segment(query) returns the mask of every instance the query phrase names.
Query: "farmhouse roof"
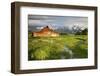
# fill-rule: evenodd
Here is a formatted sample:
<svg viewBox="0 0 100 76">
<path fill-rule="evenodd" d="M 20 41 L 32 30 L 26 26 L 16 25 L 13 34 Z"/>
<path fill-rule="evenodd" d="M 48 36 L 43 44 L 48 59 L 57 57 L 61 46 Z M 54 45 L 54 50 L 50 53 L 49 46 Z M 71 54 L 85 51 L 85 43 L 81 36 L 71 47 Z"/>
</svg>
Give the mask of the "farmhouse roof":
<svg viewBox="0 0 100 76">
<path fill-rule="evenodd" d="M 42 29 L 40 30 L 45 32 L 50 31 L 54 31 L 48 27 L 50 26 L 47 26 Z"/>
</svg>

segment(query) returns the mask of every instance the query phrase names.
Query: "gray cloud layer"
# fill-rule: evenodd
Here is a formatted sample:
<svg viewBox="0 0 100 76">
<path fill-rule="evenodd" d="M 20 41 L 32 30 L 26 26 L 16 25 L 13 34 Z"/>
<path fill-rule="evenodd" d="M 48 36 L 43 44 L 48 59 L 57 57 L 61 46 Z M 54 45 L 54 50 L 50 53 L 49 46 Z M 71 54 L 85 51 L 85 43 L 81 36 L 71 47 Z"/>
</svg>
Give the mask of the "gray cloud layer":
<svg viewBox="0 0 100 76">
<path fill-rule="evenodd" d="M 28 15 L 28 25 L 30 26 L 34 26 L 32 27 L 37 26 L 38 27 L 39 26 L 43 27 L 44 26 L 51 25 L 53 27 L 58 27 L 56 28 L 65 27 L 70 28 L 70 29 L 75 25 L 83 28 L 87 28 L 88 24 L 88 17 L 82 17 L 68 16 L 55 16 L 41 15 Z"/>
</svg>

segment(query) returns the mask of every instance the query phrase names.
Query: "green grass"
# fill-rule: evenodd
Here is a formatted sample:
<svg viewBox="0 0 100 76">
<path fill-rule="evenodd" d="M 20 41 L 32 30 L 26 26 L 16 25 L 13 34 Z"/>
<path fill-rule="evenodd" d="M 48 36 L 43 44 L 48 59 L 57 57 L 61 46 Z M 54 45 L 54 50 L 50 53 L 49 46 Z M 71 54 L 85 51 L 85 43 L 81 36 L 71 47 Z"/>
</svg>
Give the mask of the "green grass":
<svg viewBox="0 0 100 76">
<path fill-rule="evenodd" d="M 88 45 L 87 41 L 88 43 L 87 39 L 88 41 L 87 35 L 61 35 L 58 37 L 32 37 L 30 32 L 28 35 L 28 60 L 46 60 L 61 59 L 73 59 L 77 58 L 75 59 L 82 58 L 87 58 L 88 56 Z"/>
</svg>

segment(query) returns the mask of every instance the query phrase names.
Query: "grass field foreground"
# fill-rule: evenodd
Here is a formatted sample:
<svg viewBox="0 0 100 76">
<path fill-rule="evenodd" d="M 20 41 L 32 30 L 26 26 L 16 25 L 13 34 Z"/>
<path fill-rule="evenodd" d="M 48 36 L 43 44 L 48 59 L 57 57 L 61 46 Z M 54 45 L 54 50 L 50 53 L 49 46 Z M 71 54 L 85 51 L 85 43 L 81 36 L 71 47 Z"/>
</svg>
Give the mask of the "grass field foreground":
<svg viewBox="0 0 100 76">
<path fill-rule="evenodd" d="M 87 58 L 88 56 L 88 36 L 86 35 L 61 35 L 58 37 L 32 37 L 30 32 L 29 34 L 28 32 L 28 60 L 46 60 L 61 59 L 74 59 L 83 58 Z"/>
</svg>

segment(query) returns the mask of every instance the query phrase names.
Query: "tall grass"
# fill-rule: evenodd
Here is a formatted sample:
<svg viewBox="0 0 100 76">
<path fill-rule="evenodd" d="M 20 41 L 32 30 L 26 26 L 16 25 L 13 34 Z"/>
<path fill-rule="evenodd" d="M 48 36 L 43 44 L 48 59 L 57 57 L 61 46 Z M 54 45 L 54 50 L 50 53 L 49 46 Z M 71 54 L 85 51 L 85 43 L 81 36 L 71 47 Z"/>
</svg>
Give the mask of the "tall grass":
<svg viewBox="0 0 100 76">
<path fill-rule="evenodd" d="M 88 43 L 87 39 L 88 41 L 87 35 L 61 35 L 58 37 L 33 37 L 32 38 L 31 33 L 29 33 L 28 38 L 28 60 L 45 60 L 60 59 L 65 59 L 80 58 L 87 58 L 88 56 L 88 45 L 87 41 Z M 72 52 L 72 56 L 71 54 Z M 66 48 L 68 49 L 65 49 Z"/>
</svg>

